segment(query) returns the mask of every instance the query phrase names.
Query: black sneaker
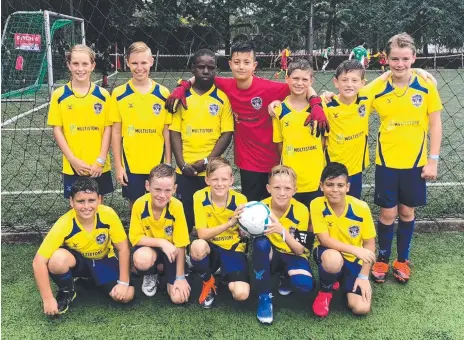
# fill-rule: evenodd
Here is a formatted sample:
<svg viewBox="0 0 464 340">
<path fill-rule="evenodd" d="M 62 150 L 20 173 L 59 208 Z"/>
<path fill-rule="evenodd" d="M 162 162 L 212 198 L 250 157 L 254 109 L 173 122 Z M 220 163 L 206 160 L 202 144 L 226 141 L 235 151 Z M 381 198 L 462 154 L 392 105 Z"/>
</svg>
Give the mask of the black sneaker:
<svg viewBox="0 0 464 340">
<path fill-rule="evenodd" d="M 67 312 L 71 303 L 75 299 L 77 295 L 74 289 L 74 287 L 70 288 L 72 289 L 63 290 L 59 290 L 57 295 L 56 298 L 58 306 L 58 314 L 63 314 Z"/>
</svg>

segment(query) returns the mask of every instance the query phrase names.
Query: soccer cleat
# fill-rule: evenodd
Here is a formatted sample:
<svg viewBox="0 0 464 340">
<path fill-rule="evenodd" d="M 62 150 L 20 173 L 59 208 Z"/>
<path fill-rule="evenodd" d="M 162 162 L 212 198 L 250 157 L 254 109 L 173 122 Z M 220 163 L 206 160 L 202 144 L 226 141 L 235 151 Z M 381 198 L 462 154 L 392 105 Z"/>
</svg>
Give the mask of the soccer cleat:
<svg viewBox="0 0 464 340">
<path fill-rule="evenodd" d="M 338 291 L 340 287 L 340 283 L 341 282 L 337 281 L 333 284 L 332 289 L 332 291 Z"/>
<path fill-rule="evenodd" d="M 283 276 L 281 276 L 278 290 L 279 294 L 283 296 L 286 296 L 292 293 L 293 292 L 290 286 L 289 282 L 289 278 L 287 278 Z"/>
<path fill-rule="evenodd" d="M 313 303 L 313 304 L 312 308 L 315 315 L 321 317 L 326 317 L 329 313 L 329 308 L 332 297 L 332 292 L 327 292 L 319 291 L 319 292 Z"/>
<path fill-rule="evenodd" d="M 396 259 L 393 263 L 393 274 L 395 278 L 399 281 L 403 283 L 407 283 L 409 280 L 411 273 L 410 267 L 409 265 L 409 261 L 407 260 L 404 262 L 400 262 Z"/>
<path fill-rule="evenodd" d="M 58 308 L 58 314 L 63 314 L 67 312 L 71 303 L 73 302 L 77 295 L 74 289 L 73 285 L 70 290 L 59 290 L 57 295 L 56 297 Z"/>
<path fill-rule="evenodd" d="M 208 281 L 204 281 L 203 284 L 202 290 L 199 299 L 199 303 L 202 307 L 206 309 L 211 308 L 215 299 L 216 293 L 217 295 L 214 276 L 212 274 L 210 278 Z"/>
<path fill-rule="evenodd" d="M 158 285 L 158 274 L 154 274 L 150 275 L 144 275 L 142 285 L 142 290 L 145 295 L 151 297 L 155 295 L 157 291 Z"/>
<path fill-rule="evenodd" d="M 259 299 L 257 313 L 257 317 L 259 321 L 260 322 L 264 324 L 272 324 L 273 320 L 273 312 L 272 297 L 273 297 L 271 293 L 265 293 L 267 294 L 263 294 L 259 295 Z"/>
<path fill-rule="evenodd" d="M 375 262 L 371 270 L 371 275 L 376 283 L 384 283 L 389 270 L 389 265 L 383 262 L 382 262 L 376 261 L 378 262 Z"/>
</svg>

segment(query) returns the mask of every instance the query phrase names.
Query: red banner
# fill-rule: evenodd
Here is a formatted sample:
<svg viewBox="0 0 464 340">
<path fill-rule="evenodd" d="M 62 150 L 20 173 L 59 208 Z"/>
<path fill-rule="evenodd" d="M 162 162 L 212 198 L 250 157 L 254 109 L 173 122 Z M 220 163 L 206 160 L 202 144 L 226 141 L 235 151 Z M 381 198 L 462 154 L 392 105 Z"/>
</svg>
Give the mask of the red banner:
<svg viewBox="0 0 464 340">
<path fill-rule="evenodd" d="M 15 43 L 15 49 L 17 49 L 29 51 L 40 51 L 41 49 L 41 35 L 39 34 L 31 34 L 15 33 L 14 37 Z"/>
</svg>

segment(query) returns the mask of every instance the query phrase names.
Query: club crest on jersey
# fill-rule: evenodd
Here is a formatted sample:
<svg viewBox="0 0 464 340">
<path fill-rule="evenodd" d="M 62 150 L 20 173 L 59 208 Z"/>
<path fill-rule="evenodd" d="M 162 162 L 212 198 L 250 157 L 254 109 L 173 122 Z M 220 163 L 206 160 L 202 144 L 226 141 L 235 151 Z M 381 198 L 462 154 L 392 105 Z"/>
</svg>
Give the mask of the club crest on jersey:
<svg viewBox="0 0 464 340">
<path fill-rule="evenodd" d="M 96 240 L 97 244 L 102 245 L 104 242 L 105 244 L 106 238 L 106 234 L 102 233 L 103 234 L 99 234 L 96 238 Z"/>
<path fill-rule="evenodd" d="M 412 104 L 416 107 L 420 107 L 422 105 L 423 99 L 422 95 L 418 94 L 411 96 Z"/>
<path fill-rule="evenodd" d="M 100 114 L 102 111 L 103 107 L 101 103 L 96 103 L 95 102 L 94 107 L 95 114 Z"/>
<path fill-rule="evenodd" d="M 159 115 L 161 111 L 161 105 L 156 103 L 156 104 L 153 105 L 153 112 L 155 115 Z"/>
<path fill-rule="evenodd" d="M 218 114 L 219 110 L 219 105 L 215 104 L 210 104 L 209 107 L 209 112 L 212 116 L 216 116 Z"/>
<path fill-rule="evenodd" d="M 351 237 L 353 237 L 353 238 L 358 236 L 359 234 L 359 226 L 350 226 L 348 230 Z"/>
<path fill-rule="evenodd" d="M 255 97 L 251 99 L 251 103 L 254 109 L 259 110 L 262 106 L 262 98 L 260 97 Z"/>
<path fill-rule="evenodd" d="M 364 117 L 366 113 L 366 108 L 364 104 L 360 105 L 358 109 L 358 114 L 361 116 L 359 117 Z"/>
<path fill-rule="evenodd" d="M 173 226 L 166 226 L 165 229 L 165 234 L 168 236 L 172 236 L 173 232 Z"/>
</svg>

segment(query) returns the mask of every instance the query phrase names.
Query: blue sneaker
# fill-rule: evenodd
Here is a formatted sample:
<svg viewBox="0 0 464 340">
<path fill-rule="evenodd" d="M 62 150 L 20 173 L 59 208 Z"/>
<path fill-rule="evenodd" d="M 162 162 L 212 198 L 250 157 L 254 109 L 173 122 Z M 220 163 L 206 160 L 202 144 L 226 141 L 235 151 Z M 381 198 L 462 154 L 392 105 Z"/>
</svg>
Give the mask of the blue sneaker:
<svg viewBox="0 0 464 340">
<path fill-rule="evenodd" d="M 286 296 L 292 293 L 293 292 L 290 286 L 289 279 L 289 278 L 282 276 L 281 276 L 278 290 L 279 294 L 283 296 Z"/>
<path fill-rule="evenodd" d="M 271 293 L 261 294 L 259 297 L 258 307 L 257 312 L 257 317 L 260 322 L 264 324 L 271 324 L 273 321 L 273 312 L 272 297 L 273 297 Z"/>
</svg>

